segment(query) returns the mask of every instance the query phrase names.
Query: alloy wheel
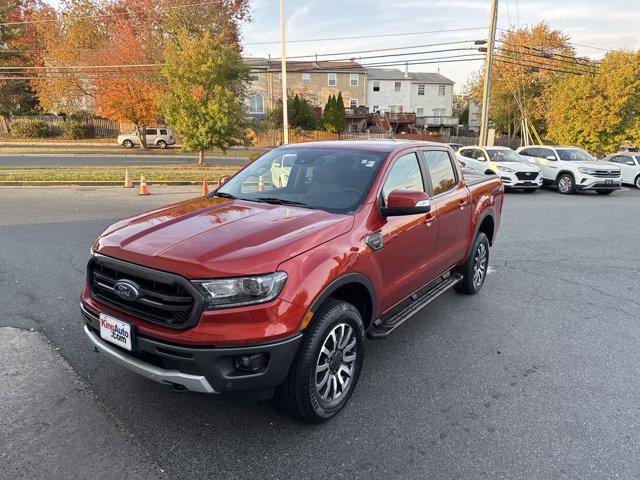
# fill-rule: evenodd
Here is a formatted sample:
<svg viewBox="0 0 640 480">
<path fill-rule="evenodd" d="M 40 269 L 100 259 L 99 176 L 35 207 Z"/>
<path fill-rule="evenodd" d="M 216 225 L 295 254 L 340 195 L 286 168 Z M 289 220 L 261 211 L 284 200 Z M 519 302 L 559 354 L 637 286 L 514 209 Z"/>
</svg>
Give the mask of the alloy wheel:
<svg viewBox="0 0 640 480">
<path fill-rule="evenodd" d="M 636 188 L 640 189 L 640 175 L 638 175 L 635 180 L 635 184 Z"/>
<path fill-rule="evenodd" d="M 480 243 L 476 251 L 474 260 L 473 269 L 473 284 L 476 289 L 479 289 L 482 285 L 487 271 L 488 259 L 487 251 L 487 247 L 485 243 Z"/>
<path fill-rule="evenodd" d="M 559 180 L 558 184 L 558 188 L 561 193 L 565 193 L 569 192 L 572 186 L 572 182 L 569 176 L 564 176 Z"/>
<path fill-rule="evenodd" d="M 355 372 L 358 352 L 356 335 L 352 327 L 346 323 L 342 322 L 330 330 L 324 340 L 317 359 L 315 371 L 315 386 L 320 399 L 326 402 L 335 402 L 342 398 L 350 389 Z"/>
</svg>

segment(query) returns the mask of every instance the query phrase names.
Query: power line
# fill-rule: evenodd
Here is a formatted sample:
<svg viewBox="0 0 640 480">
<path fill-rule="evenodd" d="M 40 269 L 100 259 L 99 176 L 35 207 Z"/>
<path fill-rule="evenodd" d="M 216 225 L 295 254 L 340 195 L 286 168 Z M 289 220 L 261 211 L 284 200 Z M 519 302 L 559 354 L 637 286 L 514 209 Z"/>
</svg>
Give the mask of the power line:
<svg viewBox="0 0 640 480">
<path fill-rule="evenodd" d="M 358 36 L 330 37 L 310 39 L 301 39 L 287 40 L 287 43 L 309 43 L 321 41 L 353 40 L 360 39 L 406 36 L 428 34 L 457 32 L 479 30 L 485 29 L 488 27 L 471 27 L 467 28 L 463 28 L 412 32 L 405 32 L 390 34 L 362 35 Z M 279 44 L 280 40 L 276 41 L 250 42 L 243 43 L 245 45 L 258 45 Z"/>
<path fill-rule="evenodd" d="M 565 68 L 573 67 L 578 68 L 582 67 L 585 73 L 596 73 L 598 67 L 581 64 L 577 64 L 571 61 L 560 58 L 554 58 L 547 56 L 533 53 L 529 53 L 502 48 L 497 52 L 504 53 L 508 53 L 522 56 L 538 58 L 549 60 L 551 62 L 557 62 L 562 64 L 560 65 L 554 64 L 552 63 L 550 66 Z M 533 59 L 527 58 L 524 60 L 531 60 Z M 517 59 L 517 56 L 512 58 Z"/>
<path fill-rule="evenodd" d="M 498 53 L 497 56 L 497 61 L 504 63 L 516 65 L 525 67 L 536 68 L 540 70 L 545 70 L 560 73 L 574 74 L 579 76 L 584 75 L 589 73 L 587 72 L 579 72 L 571 70 L 567 70 L 557 69 L 547 67 L 545 63 L 539 63 L 532 60 L 526 60 L 527 63 L 517 62 L 511 57 L 506 57 Z"/>
<path fill-rule="evenodd" d="M 564 54 L 560 53 L 553 52 L 549 52 L 548 49 L 541 48 L 520 44 L 516 44 L 506 43 L 503 41 L 500 42 L 503 44 L 503 50 L 505 46 L 509 47 L 513 46 L 542 53 L 542 56 L 546 58 L 553 57 L 559 57 L 571 60 L 575 63 L 580 65 L 592 67 L 592 66 L 596 66 L 599 62 Z"/>
</svg>

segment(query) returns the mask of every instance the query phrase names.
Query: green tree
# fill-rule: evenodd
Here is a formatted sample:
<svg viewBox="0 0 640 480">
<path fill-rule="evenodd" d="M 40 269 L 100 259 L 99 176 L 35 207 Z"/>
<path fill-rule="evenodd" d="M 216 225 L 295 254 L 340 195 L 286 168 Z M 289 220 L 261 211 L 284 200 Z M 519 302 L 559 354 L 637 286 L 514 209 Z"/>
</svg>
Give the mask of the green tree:
<svg viewBox="0 0 640 480">
<path fill-rule="evenodd" d="M 206 31 L 202 34 L 192 33 L 185 29 L 180 31 L 174 41 L 169 42 L 165 50 L 165 64 L 161 70 L 166 86 L 166 92 L 160 105 L 166 120 L 174 129 L 187 149 L 199 152 L 199 164 L 204 164 L 204 150 L 215 148 L 224 151 L 233 146 L 248 144 L 248 129 L 250 124 L 243 101 L 242 81 L 248 81 L 248 69 L 242 61 L 236 45 L 228 42 L 221 36 L 215 36 Z"/>
<path fill-rule="evenodd" d="M 321 124 L 323 129 L 329 132 L 337 132 L 335 125 L 336 119 L 336 107 L 335 109 L 336 100 L 334 96 L 330 95 L 327 100 L 326 104 L 323 111 L 322 121 Z"/>
<path fill-rule="evenodd" d="M 559 78 L 546 94 L 548 105 L 546 120 L 548 124 L 548 136 L 557 143 L 580 146 L 593 153 L 600 153 L 614 150 L 620 145 L 628 141 L 636 144 L 640 144 L 640 51 L 634 52 L 615 51 L 607 54 L 600 63 L 595 74 L 578 76 L 568 75 Z"/>
<path fill-rule="evenodd" d="M 346 123 L 346 114 L 345 110 L 343 97 L 341 91 L 340 91 L 336 100 L 335 101 L 335 127 L 337 132 L 341 133 L 344 131 Z"/>
</svg>

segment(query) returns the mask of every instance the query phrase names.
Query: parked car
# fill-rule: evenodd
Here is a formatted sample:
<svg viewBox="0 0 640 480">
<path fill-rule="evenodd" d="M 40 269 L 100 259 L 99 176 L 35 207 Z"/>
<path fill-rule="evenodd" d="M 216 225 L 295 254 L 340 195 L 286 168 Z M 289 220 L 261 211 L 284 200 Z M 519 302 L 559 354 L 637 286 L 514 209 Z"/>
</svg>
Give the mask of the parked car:
<svg viewBox="0 0 640 480">
<path fill-rule="evenodd" d="M 460 148 L 457 153 L 459 159 L 462 165 L 479 173 L 498 175 L 506 188 L 521 189 L 526 192 L 535 192 L 542 184 L 542 177 L 540 173 L 540 168 L 524 160 L 509 147 L 485 147 L 473 146 Z"/>
<path fill-rule="evenodd" d="M 498 178 L 471 174 L 463 177 L 451 150 L 441 143 L 389 141 L 297 143 L 271 150 L 228 179 L 211 195 L 166 206 L 119 221 L 104 231 L 93 246 L 81 299 L 84 329 L 93 347 L 111 360 L 143 376 L 181 390 L 266 399 L 274 395 L 290 412 L 312 421 L 328 420 L 349 400 L 362 370 L 366 336 L 383 340 L 413 315 L 451 287 L 463 293 L 476 294 L 482 287 L 487 273 L 489 253 L 499 227 L 504 189 Z M 273 165 L 286 157 L 293 160 L 287 184 L 282 188 L 267 180 Z M 259 190 L 258 181 L 267 177 Z"/>
<path fill-rule="evenodd" d="M 627 151 L 625 152 L 619 152 L 615 154 L 608 155 L 604 160 L 616 164 L 621 170 L 621 181 L 626 184 L 633 185 L 640 190 L 640 153 L 632 151 Z"/>
<path fill-rule="evenodd" d="M 621 188 L 620 168 L 598 160 L 583 149 L 569 146 L 529 146 L 520 147 L 517 151 L 522 157 L 540 166 L 542 170 L 543 183 L 550 185 L 555 185 L 561 194 L 570 194 L 577 190 L 579 191 L 594 190 L 599 194 L 606 195 Z"/>
<path fill-rule="evenodd" d="M 163 149 L 170 145 L 174 145 L 176 142 L 176 138 L 171 129 L 164 127 L 159 128 L 146 128 L 146 142 L 148 146 L 154 146 Z M 131 132 L 133 133 L 118 135 L 117 140 L 118 144 L 123 146 L 126 148 L 132 148 L 137 145 L 139 146 L 141 143 L 138 132 Z"/>
</svg>

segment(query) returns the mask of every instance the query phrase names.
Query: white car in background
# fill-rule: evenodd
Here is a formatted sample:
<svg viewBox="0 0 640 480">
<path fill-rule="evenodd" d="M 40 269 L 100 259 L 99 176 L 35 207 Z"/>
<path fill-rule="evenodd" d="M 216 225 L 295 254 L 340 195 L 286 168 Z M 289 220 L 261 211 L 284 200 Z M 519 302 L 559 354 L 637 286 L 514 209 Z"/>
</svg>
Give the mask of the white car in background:
<svg viewBox="0 0 640 480">
<path fill-rule="evenodd" d="M 146 128 L 146 142 L 147 146 L 154 146 L 158 148 L 163 149 L 170 145 L 174 145 L 176 142 L 176 138 L 171 129 L 164 127 L 160 127 L 158 128 Z M 137 145 L 141 144 L 138 132 L 131 132 L 133 133 L 119 135 L 116 142 L 126 148 L 132 148 Z"/>
<path fill-rule="evenodd" d="M 512 188 L 521 189 L 527 192 L 535 192 L 542 184 L 542 178 L 540 168 L 524 160 L 509 147 L 487 147 L 471 146 L 460 148 L 457 152 L 458 160 L 465 168 L 470 169 L 478 173 L 495 174 L 500 177 L 505 188 Z"/>
<path fill-rule="evenodd" d="M 621 177 L 622 183 L 632 185 L 639 189 L 640 189 L 640 152 L 630 152 L 619 152 L 608 156 L 603 160 L 616 164 L 621 170 Z"/>
<path fill-rule="evenodd" d="M 540 166 L 544 184 L 556 185 L 558 192 L 569 195 L 575 191 L 594 190 L 599 194 L 606 195 L 621 188 L 621 171 L 619 167 L 607 162 L 600 161 L 581 148 L 568 146 L 543 146 L 532 146 L 520 147 L 517 151 L 522 157 Z"/>
</svg>

